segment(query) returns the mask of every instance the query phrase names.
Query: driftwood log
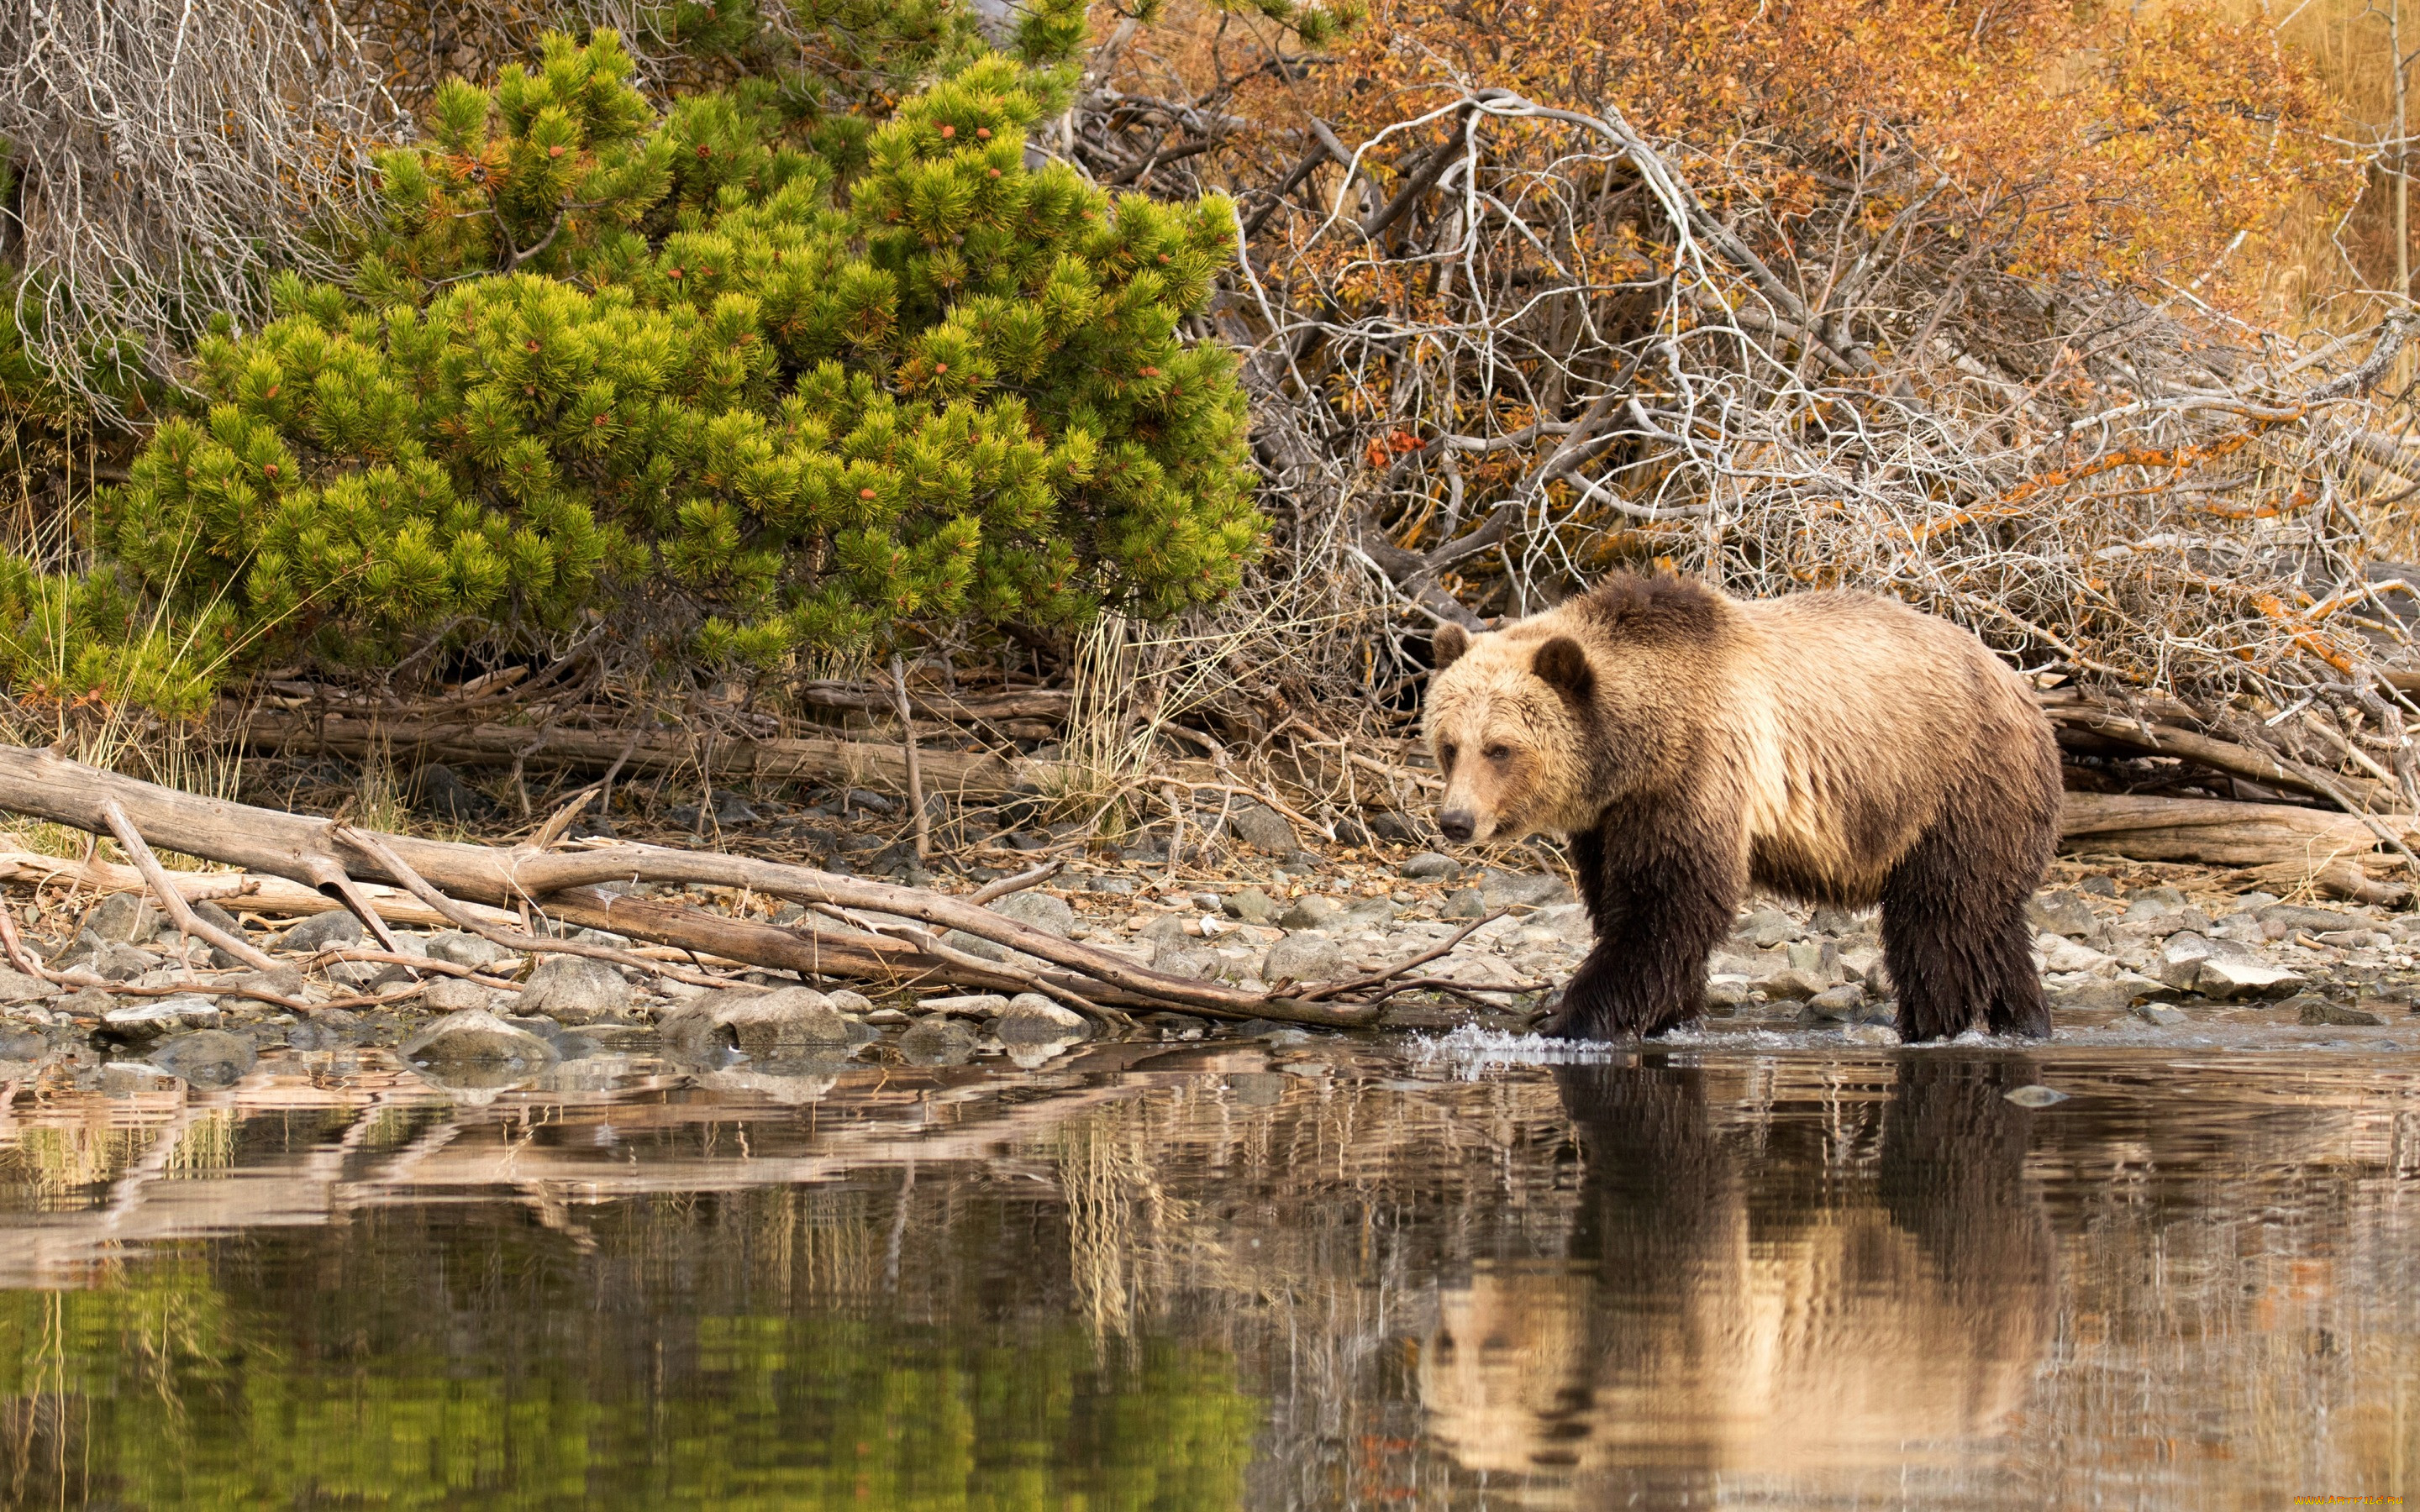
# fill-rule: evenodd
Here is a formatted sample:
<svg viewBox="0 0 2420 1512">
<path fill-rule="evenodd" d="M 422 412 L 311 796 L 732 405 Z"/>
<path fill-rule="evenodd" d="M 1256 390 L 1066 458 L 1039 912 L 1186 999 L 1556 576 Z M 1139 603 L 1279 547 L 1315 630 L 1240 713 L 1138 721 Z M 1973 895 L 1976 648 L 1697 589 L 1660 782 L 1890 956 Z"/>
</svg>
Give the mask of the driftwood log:
<svg viewBox="0 0 2420 1512">
<path fill-rule="evenodd" d="M 1414 983 L 1400 974 L 1435 955 L 1433 950 L 1391 971 L 1344 983 L 1306 984 L 1292 994 L 1261 993 L 1159 973 L 1120 955 L 1018 922 L 962 898 L 742 856 L 625 844 L 555 852 L 489 847 L 354 831 L 334 822 L 185 794 L 78 764 L 47 750 L 0 747 L 0 809 L 104 834 L 117 818 L 148 843 L 309 888 L 349 906 L 381 935 L 394 901 L 363 884 L 432 887 L 447 900 L 533 913 L 704 955 L 821 977 L 866 980 L 886 988 L 943 984 L 992 991 L 1036 991 L 1092 1011 L 1137 1008 L 1339 1026 L 1367 1025 L 1387 995 Z M 799 903 L 812 915 L 786 926 L 621 893 L 613 885 L 645 882 L 724 887 Z M 936 936 L 954 929 L 1038 962 L 1032 967 L 975 958 Z"/>
<path fill-rule="evenodd" d="M 2288 805 L 2071 792 L 2065 795 L 2061 825 L 2062 848 L 2072 853 L 2113 855 L 2142 860 L 2187 861 L 2258 869 L 2265 878 L 2362 902 L 2400 904 L 2411 895 L 2410 886 L 2370 874 L 2403 863 L 2401 856 L 2379 851 L 2378 825 L 2408 842 L 2420 838 L 2420 819 L 2401 814 L 2357 816 Z"/>
</svg>

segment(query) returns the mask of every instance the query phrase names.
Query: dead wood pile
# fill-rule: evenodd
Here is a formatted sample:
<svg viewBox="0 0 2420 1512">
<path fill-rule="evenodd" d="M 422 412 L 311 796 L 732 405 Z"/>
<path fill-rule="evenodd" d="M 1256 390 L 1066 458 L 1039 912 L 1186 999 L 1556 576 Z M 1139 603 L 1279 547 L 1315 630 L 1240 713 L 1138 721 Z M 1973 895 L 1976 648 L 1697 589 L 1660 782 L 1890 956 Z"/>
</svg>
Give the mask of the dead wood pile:
<svg viewBox="0 0 2420 1512">
<path fill-rule="evenodd" d="M 733 984 L 709 967 L 714 961 L 867 983 L 887 991 L 938 983 L 985 991 L 1037 992 L 1097 1020 L 1123 1024 L 1130 1008 L 1337 1026 L 1367 1025 L 1388 998 L 1409 989 L 1461 990 L 1414 973 L 1448 952 L 1479 924 L 1390 968 L 1334 983 L 1279 983 L 1266 993 L 1157 973 L 1120 954 L 1030 926 L 983 906 L 992 896 L 1047 877 L 1048 867 L 963 897 L 728 855 L 629 844 L 553 847 L 589 795 L 560 811 L 528 844 L 510 849 L 422 840 L 181 793 L 35 750 L 0 747 L 0 809 L 116 838 L 178 929 L 242 960 L 251 947 L 193 915 L 190 903 L 221 897 L 271 911 L 314 912 L 337 904 L 355 912 L 384 949 L 346 955 L 443 971 L 454 968 L 400 952 L 390 921 L 443 921 L 520 951 L 583 954 L 703 986 Z M 684 884 L 796 903 L 806 911 L 796 923 L 779 924 L 632 894 L 648 884 Z M 36 881 L 70 869 L 95 884 L 124 887 L 132 880 L 122 870 L 14 854 L 0 858 L 12 876 Z M 240 870 L 242 874 L 170 875 L 150 857 L 155 845 Z M 538 918 L 673 948 L 657 953 L 539 933 Z M 17 969 L 64 980 L 23 951 L 3 909 L 0 929 Z M 948 942 L 955 931 L 1015 952 L 1006 961 L 982 958 Z M 122 990 L 97 979 L 74 984 Z"/>
</svg>

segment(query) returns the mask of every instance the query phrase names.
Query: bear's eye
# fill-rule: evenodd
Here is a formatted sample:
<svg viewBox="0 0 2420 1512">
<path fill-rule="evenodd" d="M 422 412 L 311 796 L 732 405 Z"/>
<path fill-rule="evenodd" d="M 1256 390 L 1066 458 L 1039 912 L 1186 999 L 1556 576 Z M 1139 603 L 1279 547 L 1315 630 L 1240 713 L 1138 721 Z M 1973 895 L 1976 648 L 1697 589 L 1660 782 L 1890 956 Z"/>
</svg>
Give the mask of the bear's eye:
<svg viewBox="0 0 2420 1512">
<path fill-rule="evenodd" d="M 1483 754 L 1488 761 L 1500 763 L 1510 759 L 1511 752 L 1508 747 L 1500 745 L 1487 747 Z"/>
<path fill-rule="evenodd" d="M 1450 743 L 1439 747 L 1438 757 L 1441 768 L 1451 768 L 1457 753 L 1456 748 Z"/>
</svg>

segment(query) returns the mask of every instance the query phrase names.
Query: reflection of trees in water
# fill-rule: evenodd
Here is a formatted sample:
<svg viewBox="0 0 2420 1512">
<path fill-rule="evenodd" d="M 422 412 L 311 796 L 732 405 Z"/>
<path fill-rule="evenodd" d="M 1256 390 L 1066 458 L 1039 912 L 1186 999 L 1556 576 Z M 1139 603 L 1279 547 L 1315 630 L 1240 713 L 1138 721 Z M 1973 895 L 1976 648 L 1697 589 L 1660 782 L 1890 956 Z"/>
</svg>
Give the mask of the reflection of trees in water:
<svg viewBox="0 0 2420 1512">
<path fill-rule="evenodd" d="M 0 1293 L 0 1462 L 12 1505 L 92 1492 L 127 1502 L 341 1500 L 450 1477 L 457 1501 L 744 1500 L 934 1506 L 1084 1496 L 1105 1505 L 1460 1505 L 1765 1485 L 1789 1467 L 1820 1478 L 1981 1428 L 2001 1428 L 2028 1498 L 2081 1501 L 2089 1476 L 2176 1476 L 2179 1463 L 2298 1465 L 2318 1480 L 2410 1455 L 2420 1370 L 2407 1189 L 2419 1175 L 2394 1103 L 2365 1072 L 2296 1102 L 2241 1069 L 2195 1070 L 2246 1111 L 2178 1121 L 2172 1084 L 2136 1116 L 2102 1105 L 2131 1086 L 2119 1071 L 2053 1073 L 2086 1098 L 2041 1115 L 2005 1103 L 2024 1062 L 1953 1056 L 1591 1067 L 1470 1082 L 1405 1083 L 1397 1065 L 1279 1068 L 1252 1051 L 1175 1058 L 1140 1078 L 1077 1070 L 1024 1081 L 869 1072 L 806 1110 L 660 1095 L 256 1111 L 232 1103 L 22 1105 L 0 1139 L 0 1190 L 30 1223 L 225 1221 L 240 1233 L 130 1259 L 81 1240 L 76 1270 L 101 1290 Z M 1917 1485 L 1985 1500 L 1998 1484 L 1918 1457 Z M 2179 1427 L 2226 1422 L 2225 1443 Z"/>
</svg>

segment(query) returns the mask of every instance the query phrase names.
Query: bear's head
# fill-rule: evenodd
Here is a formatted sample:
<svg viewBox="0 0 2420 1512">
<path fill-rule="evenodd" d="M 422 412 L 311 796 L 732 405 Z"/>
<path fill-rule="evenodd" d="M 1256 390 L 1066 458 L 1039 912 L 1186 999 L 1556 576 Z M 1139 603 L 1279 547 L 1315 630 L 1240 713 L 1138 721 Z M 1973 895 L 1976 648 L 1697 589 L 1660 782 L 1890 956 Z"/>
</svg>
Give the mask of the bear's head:
<svg viewBox="0 0 2420 1512">
<path fill-rule="evenodd" d="M 1588 823 L 1588 787 L 1592 766 L 1590 716 L 1597 677 L 1585 648 L 1570 636 L 1500 633 L 1473 637 L 1450 623 L 1440 627 L 1434 640 L 1435 668 L 1425 708 L 1424 735 L 1447 788 L 1436 820 L 1441 834 L 1458 844 L 1517 840 L 1541 831 L 1564 832 Z"/>
</svg>

